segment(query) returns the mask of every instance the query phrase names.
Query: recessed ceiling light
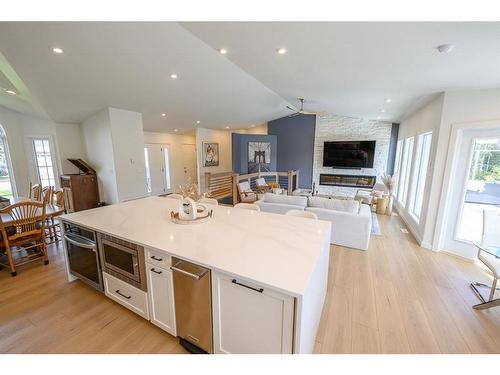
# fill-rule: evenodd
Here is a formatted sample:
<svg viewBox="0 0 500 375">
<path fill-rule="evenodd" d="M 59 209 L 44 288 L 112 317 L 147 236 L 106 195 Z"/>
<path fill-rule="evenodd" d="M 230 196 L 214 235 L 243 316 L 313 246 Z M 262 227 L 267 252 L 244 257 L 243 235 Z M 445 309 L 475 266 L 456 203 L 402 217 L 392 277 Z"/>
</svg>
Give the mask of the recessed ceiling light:
<svg viewBox="0 0 500 375">
<path fill-rule="evenodd" d="M 444 44 L 436 47 L 437 50 L 441 53 L 448 53 L 452 51 L 455 47 L 453 44 Z"/>
<path fill-rule="evenodd" d="M 381 113 L 385 113 L 387 111 L 385 109 L 381 109 L 380 111 Z"/>
<path fill-rule="evenodd" d="M 17 95 L 17 93 L 15 91 L 11 90 L 5 90 L 6 93 L 13 95 Z"/>
<path fill-rule="evenodd" d="M 175 74 L 171 74 L 170 77 L 172 79 L 177 79 L 178 78 L 177 74 L 173 73 Z"/>
<path fill-rule="evenodd" d="M 230 127 L 228 126 L 225 127 L 226 129 L 230 129 Z"/>
<path fill-rule="evenodd" d="M 381 116 L 377 116 L 377 119 L 380 120 L 381 118 Z"/>
<path fill-rule="evenodd" d="M 277 48 L 276 51 L 278 54 L 283 55 L 287 53 L 287 50 L 285 48 L 281 47 L 282 48 Z"/>
<path fill-rule="evenodd" d="M 392 101 L 392 99 L 388 98 L 387 97 L 384 101 L 386 102 L 384 103 L 391 103 Z"/>
<path fill-rule="evenodd" d="M 58 47 L 53 47 L 52 50 L 54 53 L 59 54 L 63 54 L 64 52 L 64 50 L 62 48 Z"/>
<path fill-rule="evenodd" d="M 162 117 L 166 117 L 166 113 L 162 113 L 161 115 Z"/>
<path fill-rule="evenodd" d="M 228 51 L 226 50 L 228 49 L 222 48 L 220 49 L 219 50 L 220 54 L 225 55 L 226 55 Z"/>
<path fill-rule="evenodd" d="M 196 123 L 199 124 L 202 122 L 199 120 L 197 120 Z"/>
<path fill-rule="evenodd" d="M 178 132 L 178 129 L 174 129 L 174 132 Z"/>
</svg>

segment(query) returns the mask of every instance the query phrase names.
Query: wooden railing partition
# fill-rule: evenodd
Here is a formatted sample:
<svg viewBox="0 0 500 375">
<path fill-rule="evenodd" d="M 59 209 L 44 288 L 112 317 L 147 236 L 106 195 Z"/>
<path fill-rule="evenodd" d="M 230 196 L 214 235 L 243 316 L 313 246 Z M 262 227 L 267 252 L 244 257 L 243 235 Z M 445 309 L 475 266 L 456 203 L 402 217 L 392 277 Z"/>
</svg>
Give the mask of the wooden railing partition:
<svg viewBox="0 0 500 375">
<path fill-rule="evenodd" d="M 234 180 L 232 172 L 227 172 L 212 174 L 214 173 L 205 172 L 205 191 L 210 197 L 218 200 L 234 196 L 233 188 L 234 189 L 233 179 Z"/>
<path fill-rule="evenodd" d="M 230 172 L 217 173 L 215 174 L 209 172 L 205 173 L 205 191 L 209 196 L 218 200 L 230 197 L 233 199 L 233 204 L 236 204 L 239 200 L 239 195 L 237 185 L 243 181 L 248 181 L 251 187 L 254 188 L 256 179 L 261 177 L 265 178 L 267 182 L 275 182 L 280 184 L 282 189 L 286 189 L 290 196 L 298 186 L 299 171 L 290 170 L 286 172 L 258 172 L 242 175 Z"/>
</svg>

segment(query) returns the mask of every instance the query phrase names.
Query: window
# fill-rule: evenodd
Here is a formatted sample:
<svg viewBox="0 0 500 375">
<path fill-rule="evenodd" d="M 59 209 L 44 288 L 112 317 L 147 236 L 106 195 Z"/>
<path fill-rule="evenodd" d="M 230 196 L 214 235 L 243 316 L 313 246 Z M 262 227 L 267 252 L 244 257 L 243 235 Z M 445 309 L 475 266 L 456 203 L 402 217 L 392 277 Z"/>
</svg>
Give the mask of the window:
<svg viewBox="0 0 500 375">
<path fill-rule="evenodd" d="M 37 169 L 39 180 L 42 187 L 49 186 L 56 186 L 55 181 L 55 176 L 50 147 L 49 140 L 47 139 L 33 139 L 33 145 Z"/>
<path fill-rule="evenodd" d="M 150 193 L 152 192 L 151 177 L 151 173 L 149 159 L 149 152 L 148 147 L 144 147 L 145 164 L 146 176 L 146 184 L 147 192 Z"/>
<path fill-rule="evenodd" d="M 166 191 L 170 191 L 171 187 L 170 166 L 170 162 L 169 147 L 166 145 L 163 146 L 164 160 L 164 174 Z"/>
<path fill-rule="evenodd" d="M 394 171 L 393 175 L 394 177 L 394 181 L 396 181 L 396 184 L 394 190 L 394 195 L 398 196 L 397 195 L 399 183 L 399 179 L 401 163 L 402 150 L 403 146 L 403 139 L 399 140 L 398 139 L 395 158 Z"/>
<path fill-rule="evenodd" d="M 10 163 L 6 135 L 1 125 L 0 126 L 0 196 L 10 199 L 14 198 L 13 197 L 13 184 L 12 175 L 10 172 Z"/>
<path fill-rule="evenodd" d="M 414 141 L 414 137 L 410 137 L 405 139 L 404 143 L 404 147 L 401 166 L 401 173 L 399 181 L 400 182 L 400 186 L 398 190 L 398 201 L 402 204 L 403 208 L 406 204 L 408 189 L 409 178 L 410 174 L 413 154 Z"/>
<path fill-rule="evenodd" d="M 417 151 L 415 165 L 415 188 L 413 193 L 413 197 L 411 205 L 411 214 L 419 221 L 421 212 L 426 180 L 427 174 L 427 169 L 430 155 L 432 136 L 432 132 L 419 135 L 418 140 Z"/>
</svg>

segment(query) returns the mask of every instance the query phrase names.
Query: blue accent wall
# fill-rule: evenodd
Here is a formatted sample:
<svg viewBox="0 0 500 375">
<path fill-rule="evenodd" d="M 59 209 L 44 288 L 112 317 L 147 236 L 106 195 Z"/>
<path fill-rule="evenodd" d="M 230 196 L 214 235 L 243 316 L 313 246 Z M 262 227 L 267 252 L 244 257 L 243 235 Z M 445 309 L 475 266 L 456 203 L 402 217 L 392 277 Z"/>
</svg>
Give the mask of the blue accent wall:
<svg viewBox="0 0 500 375">
<path fill-rule="evenodd" d="M 273 135 L 262 135 L 242 134 L 232 133 L 232 168 L 234 173 L 244 174 L 248 173 L 248 142 L 271 142 L 271 171 L 277 171 L 277 155 L 278 149 L 277 140 L 277 136 Z"/>
<path fill-rule="evenodd" d="M 291 117 L 285 117 L 268 122 L 268 134 L 277 136 L 278 145 L 277 166 L 278 171 L 299 170 L 299 187 L 304 188 L 311 188 L 312 183 L 313 169 L 314 146 L 316 115 L 298 115 Z"/>
<path fill-rule="evenodd" d="M 396 152 L 397 146 L 398 135 L 399 129 L 399 123 L 392 123 L 392 124 L 389 149 L 387 165 L 387 169 L 386 173 L 390 175 L 394 175 L 395 159 Z"/>
</svg>

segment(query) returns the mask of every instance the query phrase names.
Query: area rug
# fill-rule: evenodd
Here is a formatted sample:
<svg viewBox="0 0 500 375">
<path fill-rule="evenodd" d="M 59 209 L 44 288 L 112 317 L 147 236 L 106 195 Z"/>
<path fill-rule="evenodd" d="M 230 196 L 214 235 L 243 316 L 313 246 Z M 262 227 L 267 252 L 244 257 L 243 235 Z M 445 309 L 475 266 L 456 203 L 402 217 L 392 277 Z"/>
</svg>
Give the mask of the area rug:
<svg viewBox="0 0 500 375">
<path fill-rule="evenodd" d="M 381 236 L 382 234 L 379 224 L 377 216 L 378 215 L 374 212 L 371 213 L 372 219 L 371 235 L 376 235 Z"/>
</svg>

